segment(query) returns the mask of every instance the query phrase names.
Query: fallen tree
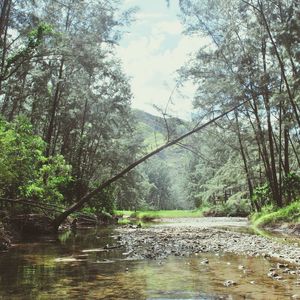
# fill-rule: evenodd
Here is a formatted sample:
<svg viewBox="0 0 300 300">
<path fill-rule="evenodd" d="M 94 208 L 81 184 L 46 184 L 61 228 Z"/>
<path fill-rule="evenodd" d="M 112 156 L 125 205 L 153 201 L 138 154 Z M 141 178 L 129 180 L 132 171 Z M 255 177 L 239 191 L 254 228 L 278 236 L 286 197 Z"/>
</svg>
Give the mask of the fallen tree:
<svg viewBox="0 0 300 300">
<path fill-rule="evenodd" d="M 245 104 L 251 100 L 247 100 L 243 102 L 226 111 L 218 116 L 210 120 L 203 124 L 196 127 L 190 131 L 171 141 L 154 150 L 136 161 L 128 166 L 120 172 L 114 176 L 100 184 L 100 185 L 88 193 L 84 196 L 77 202 L 73 204 L 67 208 L 60 214 L 56 216 L 52 223 L 54 231 L 57 231 L 59 227 L 65 220 L 69 215 L 79 210 L 90 200 L 101 191 L 106 188 L 129 172 L 137 166 L 156 154 L 171 146 L 176 144 L 182 140 L 195 133 L 203 129 L 209 125 L 215 122 L 231 112 L 237 109 Z"/>
</svg>

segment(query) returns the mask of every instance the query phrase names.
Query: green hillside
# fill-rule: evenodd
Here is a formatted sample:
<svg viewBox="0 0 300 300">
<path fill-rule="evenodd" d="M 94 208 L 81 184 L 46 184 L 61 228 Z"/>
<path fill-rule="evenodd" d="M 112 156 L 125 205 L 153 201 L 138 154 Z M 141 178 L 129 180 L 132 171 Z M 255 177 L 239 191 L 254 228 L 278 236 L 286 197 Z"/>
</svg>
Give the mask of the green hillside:
<svg viewBox="0 0 300 300">
<path fill-rule="evenodd" d="M 168 131 L 169 129 L 170 140 L 171 139 L 182 134 L 188 130 L 188 122 L 175 118 L 166 118 L 168 125 L 168 130 L 166 127 L 165 121 L 162 117 L 156 116 L 140 110 L 134 110 L 134 114 L 138 123 L 137 128 L 138 134 L 141 135 L 144 141 L 147 151 L 151 151 L 167 142 Z M 159 153 L 154 159 L 159 161 L 167 168 L 171 181 L 171 187 L 173 200 L 176 208 L 189 208 L 190 204 L 186 203 L 186 197 L 184 189 L 185 181 L 184 182 L 187 160 L 187 150 L 179 146 L 173 146 Z"/>
<path fill-rule="evenodd" d="M 155 116 L 149 113 L 139 110 L 134 110 L 134 114 L 138 122 L 137 129 L 143 138 L 144 140 L 144 144 L 152 150 L 158 147 L 167 142 L 168 137 L 168 133 L 170 138 L 171 139 L 182 134 L 187 131 L 188 122 L 182 120 L 177 118 L 166 118 L 166 122 L 163 117 Z"/>
</svg>

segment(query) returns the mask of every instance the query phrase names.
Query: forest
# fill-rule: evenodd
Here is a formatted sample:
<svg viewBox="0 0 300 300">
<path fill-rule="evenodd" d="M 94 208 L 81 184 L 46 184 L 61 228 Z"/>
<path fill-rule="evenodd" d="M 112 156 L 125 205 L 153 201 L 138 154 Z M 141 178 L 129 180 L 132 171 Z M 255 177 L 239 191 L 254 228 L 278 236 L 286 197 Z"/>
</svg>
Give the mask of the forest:
<svg viewBox="0 0 300 300">
<path fill-rule="evenodd" d="M 143 210 L 211 208 L 211 214 L 248 215 L 265 207 L 271 209 L 284 207 L 296 201 L 300 194 L 300 145 L 299 74 L 300 52 L 300 9 L 298 1 L 255 1 L 249 0 L 213 1 L 179 0 L 181 22 L 185 29 L 184 34 L 204 36 L 211 42 L 198 50 L 178 72 L 178 81 L 192 81 L 197 88 L 193 102 L 195 112 L 191 121 L 181 120 L 165 113 L 157 117 L 131 108 L 132 93 L 129 80 L 116 53 L 116 47 L 127 27 L 133 22 L 137 7 L 122 12 L 119 1 L 76 1 L 72 0 L 34 1 L 2 0 L 0 30 L 0 116 L 0 206 L 4 215 L 45 214 L 58 221 L 57 216 L 68 212 L 56 225 L 70 214 L 81 210 L 89 214 L 113 214 L 114 210 Z M 166 150 L 129 170 L 110 183 L 110 180 L 150 152 L 163 145 L 168 145 Z M 206 123 L 210 124 L 170 147 L 168 143 Z"/>
<path fill-rule="evenodd" d="M 298 0 L 14 0 L 0 0 L 0 299 L 282 299 L 300 299 L 300 4 Z M 148 85 L 155 91 L 149 111 L 136 107 L 138 78 L 130 73 L 131 64 L 145 74 L 154 73 Z M 170 64 L 175 71 L 171 74 L 175 89 L 167 85 L 169 78 L 162 78 Z M 174 112 L 175 98 L 180 96 L 178 112 L 191 108 L 188 118 Z M 156 56 L 159 51 L 155 44 L 164 49 L 160 60 L 150 60 L 146 51 Z M 151 99 L 148 86 L 141 85 L 143 102 Z M 163 99 L 158 83 L 171 93 L 168 99 Z M 139 48 L 139 44 L 129 41 L 138 35 L 144 46 Z M 188 97 L 183 93 L 185 85 L 189 87 Z M 119 51 L 126 45 L 132 52 Z M 162 30 L 168 30 L 170 36 L 165 37 Z M 186 62 L 177 67 L 184 57 Z M 131 56 L 130 63 L 125 58 Z"/>
</svg>

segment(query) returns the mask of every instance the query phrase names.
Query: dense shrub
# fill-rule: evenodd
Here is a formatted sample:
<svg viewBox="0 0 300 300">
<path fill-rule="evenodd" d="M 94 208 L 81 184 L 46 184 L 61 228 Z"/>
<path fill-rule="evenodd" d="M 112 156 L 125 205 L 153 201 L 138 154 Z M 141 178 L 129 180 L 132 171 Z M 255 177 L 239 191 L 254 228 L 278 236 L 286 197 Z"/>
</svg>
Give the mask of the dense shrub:
<svg viewBox="0 0 300 300">
<path fill-rule="evenodd" d="M 35 203 L 46 204 L 44 203 L 57 204 L 62 203 L 63 197 L 61 191 L 62 187 L 71 180 L 70 173 L 70 167 L 65 162 L 62 156 L 44 157 L 45 142 L 38 136 L 33 134 L 32 127 L 28 121 L 24 118 L 17 118 L 14 122 L 10 123 L 0 119 L 0 195 L 2 202 L 2 207 L 8 207 L 13 210 L 18 210 L 26 212 L 30 212 L 35 210 L 33 206 L 24 206 L 24 202 L 19 202 L 22 204 L 14 205 L 8 205 L 8 201 L 23 200 L 29 200 Z"/>
</svg>

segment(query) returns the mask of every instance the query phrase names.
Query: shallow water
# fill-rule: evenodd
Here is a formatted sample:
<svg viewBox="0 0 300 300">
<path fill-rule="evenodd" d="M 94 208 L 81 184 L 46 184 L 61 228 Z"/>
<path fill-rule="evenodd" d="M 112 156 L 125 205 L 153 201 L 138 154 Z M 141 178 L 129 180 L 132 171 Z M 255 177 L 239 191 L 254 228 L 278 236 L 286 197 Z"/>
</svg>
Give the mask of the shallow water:
<svg viewBox="0 0 300 300">
<path fill-rule="evenodd" d="M 126 260 L 125 249 L 104 249 L 107 244 L 109 248 L 117 244 L 117 234 L 113 228 L 80 230 L 75 234 L 67 231 L 58 238 L 52 237 L 45 237 L 41 239 L 26 237 L 26 241 L 15 245 L 9 252 L 0 254 L 0 299 L 288 299 L 294 295 L 300 295 L 300 275 L 285 275 L 283 280 L 275 280 L 266 276 L 270 268 L 276 266 L 276 262 L 267 259 L 225 254 L 216 255 L 208 254 L 194 255 L 188 258 L 173 257 L 162 261 L 152 261 L 144 260 L 138 261 Z M 236 281 L 237 285 L 228 287 L 223 286 L 226 280 Z M 291 270 L 297 268 L 289 266 Z"/>
</svg>

